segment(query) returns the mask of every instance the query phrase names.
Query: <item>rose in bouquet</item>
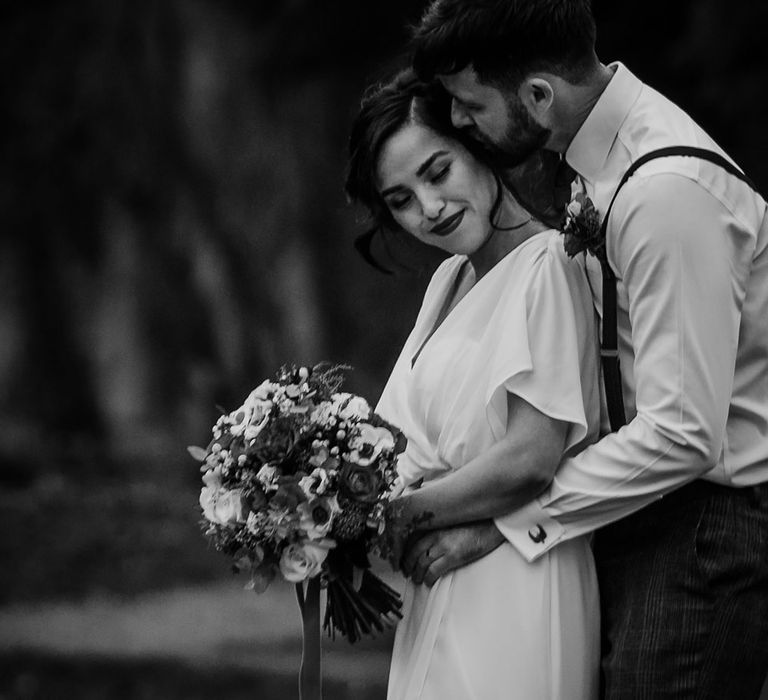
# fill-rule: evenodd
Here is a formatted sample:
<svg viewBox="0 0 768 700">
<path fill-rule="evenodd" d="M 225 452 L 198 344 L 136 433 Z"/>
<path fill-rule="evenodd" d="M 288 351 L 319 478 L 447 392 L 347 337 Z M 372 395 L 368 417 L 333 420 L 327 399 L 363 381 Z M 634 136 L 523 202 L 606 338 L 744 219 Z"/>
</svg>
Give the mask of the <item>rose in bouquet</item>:
<svg viewBox="0 0 768 700">
<path fill-rule="evenodd" d="M 204 532 L 215 547 L 231 558 L 234 569 L 248 575 L 248 587 L 262 593 L 277 575 L 301 587 L 307 581 L 319 581 L 328 593 L 323 627 L 333 637 L 337 631 L 352 642 L 382 629 L 400 616 L 401 602 L 396 592 L 370 571 L 369 553 L 384 554 L 385 507 L 396 480 L 396 460 L 406 443 L 400 431 L 377 415 L 362 397 L 339 391 L 345 367 L 322 365 L 312 368 L 284 367 L 274 380 L 268 380 L 256 387 L 238 409 L 221 415 L 213 427 L 213 436 L 207 448 L 188 448 L 201 465 L 203 485 L 200 495 Z"/>
</svg>

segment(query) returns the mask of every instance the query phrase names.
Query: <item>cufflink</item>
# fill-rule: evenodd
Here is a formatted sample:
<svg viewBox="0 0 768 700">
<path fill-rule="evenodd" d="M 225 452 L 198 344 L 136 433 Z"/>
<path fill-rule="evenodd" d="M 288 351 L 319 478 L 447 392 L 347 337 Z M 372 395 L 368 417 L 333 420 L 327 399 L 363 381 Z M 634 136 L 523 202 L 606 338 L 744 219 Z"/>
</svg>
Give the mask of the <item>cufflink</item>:
<svg viewBox="0 0 768 700">
<path fill-rule="evenodd" d="M 530 539 L 535 543 L 540 543 L 546 540 L 547 534 L 545 530 L 541 525 L 537 524 L 535 528 L 531 528 L 528 532 Z"/>
</svg>

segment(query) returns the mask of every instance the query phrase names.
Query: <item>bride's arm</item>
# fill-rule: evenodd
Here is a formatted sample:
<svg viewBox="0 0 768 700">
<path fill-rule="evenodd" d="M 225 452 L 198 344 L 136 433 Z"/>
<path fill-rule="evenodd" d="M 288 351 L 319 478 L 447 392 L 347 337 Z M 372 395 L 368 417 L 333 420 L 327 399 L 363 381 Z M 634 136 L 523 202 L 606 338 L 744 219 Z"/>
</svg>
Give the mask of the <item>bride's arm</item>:
<svg viewBox="0 0 768 700">
<path fill-rule="evenodd" d="M 518 396 L 508 393 L 508 407 L 507 430 L 505 436 L 488 450 L 459 469 L 414 491 L 404 494 L 392 502 L 393 528 L 405 534 L 417 530 L 433 529 L 491 518 L 501 515 L 529 502 L 550 484 L 564 451 L 568 424 L 546 415 Z"/>
</svg>

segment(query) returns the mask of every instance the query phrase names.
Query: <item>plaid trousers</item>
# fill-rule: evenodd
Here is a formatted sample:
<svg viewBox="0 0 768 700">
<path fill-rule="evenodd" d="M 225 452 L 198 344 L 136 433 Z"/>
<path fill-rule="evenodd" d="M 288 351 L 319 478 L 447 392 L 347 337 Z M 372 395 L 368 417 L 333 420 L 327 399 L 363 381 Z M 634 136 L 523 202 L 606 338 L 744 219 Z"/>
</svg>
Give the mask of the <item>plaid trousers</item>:
<svg viewBox="0 0 768 700">
<path fill-rule="evenodd" d="M 601 596 L 603 653 L 602 658 L 602 687 L 604 700 L 757 700 L 768 671 L 768 484 L 740 489 L 730 488 L 699 480 L 682 488 L 633 515 L 600 530 L 595 537 L 595 555 Z"/>
</svg>

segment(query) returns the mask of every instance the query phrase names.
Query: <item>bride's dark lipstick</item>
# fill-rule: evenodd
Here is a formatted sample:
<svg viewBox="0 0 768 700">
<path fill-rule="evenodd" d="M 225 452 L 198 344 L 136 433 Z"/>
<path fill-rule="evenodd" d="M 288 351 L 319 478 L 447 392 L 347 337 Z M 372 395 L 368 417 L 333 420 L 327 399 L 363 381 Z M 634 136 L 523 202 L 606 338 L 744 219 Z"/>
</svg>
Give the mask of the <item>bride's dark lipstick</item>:
<svg viewBox="0 0 768 700">
<path fill-rule="evenodd" d="M 463 219 L 465 211 L 463 209 L 444 220 L 430 229 L 431 233 L 442 236 L 452 233 L 461 223 Z"/>
</svg>

